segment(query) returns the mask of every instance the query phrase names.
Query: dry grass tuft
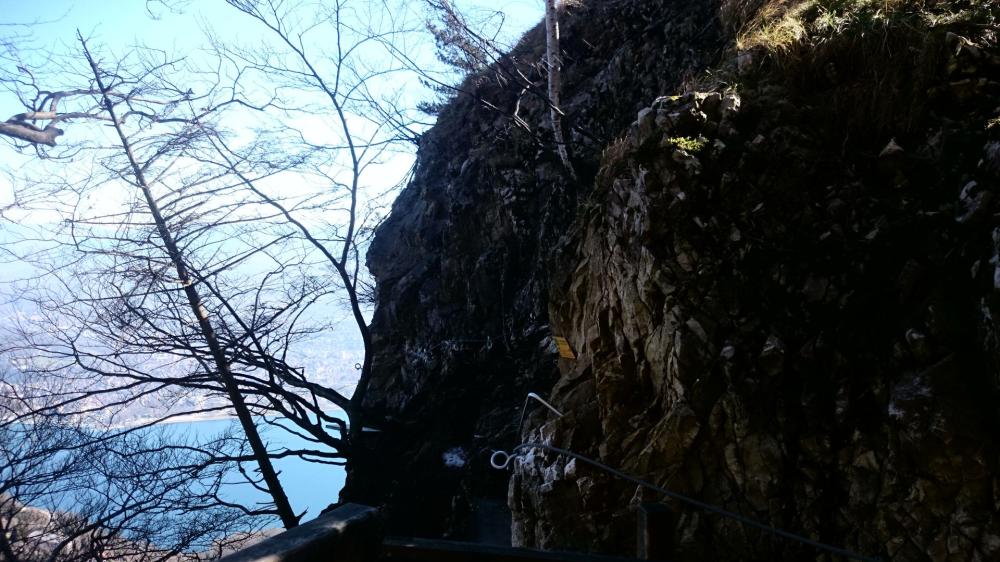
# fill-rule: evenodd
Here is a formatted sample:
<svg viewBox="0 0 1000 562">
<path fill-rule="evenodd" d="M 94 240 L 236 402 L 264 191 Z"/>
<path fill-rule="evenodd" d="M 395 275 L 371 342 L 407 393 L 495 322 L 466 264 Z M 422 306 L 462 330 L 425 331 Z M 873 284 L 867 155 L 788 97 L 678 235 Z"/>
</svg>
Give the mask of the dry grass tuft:
<svg viewBox="0 0 1000 562">
<path fill-rule="evenodd" d="M 893 27 L 906 26 L 936 27 L 980 20 L 997 10 L 996 0 L 743 0 L 731 0 L 723 5 L 723 16 L 738 21 L 736 46 L 740 50 L 761 49 L 770 53 L 783 53 L 807 42 L 821 43 L 834 37 L 849 34 L 858 37 L 886 31 Z"/>
<path fill-rule="evenodd" d="M 797 1 L 793 0 L 775 0 L 764 4 L 754 18 L 747 21 L 737 36 L 736 45 L 739 50 L 746 50 L 761 47 L 769 51 L 784 51 L 803 40 L 806 36 L 808 29 L 801 15 L 815 4 L 814 0 Z"/>
<path fill-rule="evenodd" d="M 950 33 L 964 37 L 981 47 L 997 43 L 995 30 L 1000 19 L 1000 3 L 995 0 L 764 0 L 743 0 L 742 6 L 758 5 L 759 9 L 738 28 L 731 79 L 739 84 L 751 84 L 768 74 L 799 95 L 809 96 L 837 116 L 823 126 L 836 136 L 856 138 L 860 131 L 910 131 L 927 111 L 927 91 L 948 78 L 945 74 L 948 54 L 945 38 Z M 750 61 L 749 66 L 739 67 L 743 60 Z"/>
</svg>

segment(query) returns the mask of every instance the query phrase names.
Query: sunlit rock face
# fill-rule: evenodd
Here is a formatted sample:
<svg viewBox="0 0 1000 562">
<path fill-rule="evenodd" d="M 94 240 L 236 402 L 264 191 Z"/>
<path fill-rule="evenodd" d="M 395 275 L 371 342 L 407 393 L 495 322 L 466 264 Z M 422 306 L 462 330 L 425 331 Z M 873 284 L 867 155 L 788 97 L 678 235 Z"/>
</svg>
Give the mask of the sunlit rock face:
<svg viewBox="0 0 1000 562">
<path fill-rule="evenodd" d="M 454 101 L 422 141 L 416 175 L 376 237 L 368 261 L 379 282 L 375 320 L 376 372 L 367 401 L 384 431 L 371 433 L 352 463 L 344 499 L 386 505 L 392 533 L 483 539 L 499 527 L 497 502 L 506 502 L 512 513 L 511 536 L 518 545 L 633 555 L 637 505 L 657 496 L 570 459 L 536 451 L 514 462 L 513 474 L 489 468 L 490 453 L 530 439 L 577 451 L 655 483 L 790 531 L 888 561 L 989 560 L 1000 558 L 1000 411 L 996 408 L 1000 378 L 1000 237 L 998 209 L 1000 63 L 993 30 L 960 22 L 929 29 L 913 22 L 866 35 L 850 27 L 834 38 L 779 52 L 732 49 L 732 3 L 619 1 L 571 7 L 564 24 L 566 107 L 580 181 L 569 180 L 545 139 L 545 107 L 537 98 L 521 97 L 521 114 L 541 139 L 512 125 L 509 115 L 484 108 L 468 97 Z M 670 529 L 676 560 L 822 560 L 814 550 L 743 528 L 736 522 L 671 503 L 676 513 Z M 520 94 L 483 79 L 472 87 L 498 108 L 514 108 Z M 540 58 L 544 41 L 535 29 L 518 48 L 523 61 Z M 550 399 L 562 418 L 533 401 L 518 433 L 525 396 L 532 391 Z M 553 341 L 565 337 L 577 358 L 560 359 Z"/>
</svg>

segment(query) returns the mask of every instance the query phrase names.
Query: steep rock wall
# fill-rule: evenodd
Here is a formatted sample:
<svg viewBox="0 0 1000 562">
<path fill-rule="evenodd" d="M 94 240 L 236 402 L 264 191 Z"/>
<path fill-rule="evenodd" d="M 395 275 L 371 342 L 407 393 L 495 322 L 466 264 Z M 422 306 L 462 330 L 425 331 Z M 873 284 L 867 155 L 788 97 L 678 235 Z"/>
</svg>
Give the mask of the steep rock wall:
<svg viewBox="0 0 1000 562">
<path fill-rule="evenodd" d="M 543 100 L 510 81 L 498 84 L 496 72 L 467 80 L 462 93 L 440 114 L 437 125 L 422 138 L 414 178 L 397 200 L 368 253 L 368 264 L 377 281 L 377 308 L 373 319 L 374 371 L 366 405 L 381 433 L 366 435 L 366 445 L 354 453 L 342 499 L 387 505 L 391 531 L 416 535 L 477 537 L 476 520 L 506 504 L 508 474 L 488 468 L 489 451 L 516 443 L 516 426 L 527 391 L 546 392 L 558 377 L 548 320 L 549 259 L 552 249 L 576 214 L 579 197 L 589 191 L 602 149 L 633 119 L 636 111 L 659 92 L 674 90 L 690 72 L 715 62 L 723 42 L 714 3 L 691 0 L 650 1 L 616 0 L 575 4 L 563 14 L 564 108 L 580 182 L 567 178 L 548 139 L 548 109 Z M 514 65 L 535 81 L 535 92 L 545 90 L 544 72 L 540 72 L 545 42 L 540 27 L 528 33 L 506 64 Z M 512 117 L 516 110 L 532 131 L 519 128 Z"/>
<path fill-rule="evenodd" d="M 617 1 L 575 6 L 565 18 L 566 100 L 580 182 L 568 181 L 544 136 L 544 105 L 522 96 L 521 113 L 543 138 L 513 128 L 508 115 L 519 97 L 487 80 L 470 83 L 475 95 L 506 111 L 489 111 L 471 97 L 458 97 L 422 141 L 417 174 L 395 205 L 368 257 L 378 281 L 375 372 L 367 404 L 384 422 L 352 461 L 344 499 L 386 505 L 394 533 L 485 538 L 478 524 L 506 497 L 513 512 L 513 541 L 521 545 L 632 554 L 636 502 L 658 499 L 618 480 L 552 454 L 532 454 L 516 462 L 513 476 L 488 468 L 489 452 L 530 438 L 578 451 L 667 487 L 820 540 L 893 560 L 990 560 L 1000 556 L 998 417 L 998 211 L 994 196 L 1000 179 L 999 93 L 995 25 L 948 15 L 986 2 L 915 2 L 896 19 L 875 17 L 840 20 L 835 7 L 867 2 L 771 2 Z M 744 529 L 736 523 L 674 505 L 675 560 L 815 559 L 815 552 Z M 752 18 L 762 4 L 813 6 L 801 16 L 828 35 L 794 48 L 729 50 L 738 23 Z M 529 390 L 549 397 L 566 415 L 559 419 L 533 404 L 522 435 L 516 435 L 522 403 Z M 514 54 L 522 61 L 540 58 L 543 41 L 535 29 Z M 578 359 L 556 359 L 553 335 L 568 337 Z M 656 99 L 663 94 L 708 85 L 715 91 Z"/>
<path fill-rule="evenodd" d="M 975 27 L 938 29 L 901 26 L 864 40 L 847 34 L 822 50 L 778 56 L 732 91 L 661 98 L 639 114 L 627 137 L 607 150 L 596 188 L 562 246 L 549 295 L 552 330 L 567 336 L 580 358 L 563 364 L 551 401 L 567 415 L 558 419 L 539 409 L 525 438 L 572 449 L 676 491 L 812 538 L 888 560 L 993 560 L 1000 556 L 1000 436 L 997 316 L 1000 294 L 996 192 L 1000 184 L 996 122 L 1000 64 L 993 31 L 980 36 Z M 510 486 L 515 542 L 552 548 L 585 547 L 621 552 L 634 540 L 634 503 L 658 499 L 633 485 L 556 455 L 534 454 L 519 462 Z M 812 560 L 817 551 L 750 530 L 735 521 L 669 502 L 676 510 L 672 529 L 676 560 Z"/>
</svg>

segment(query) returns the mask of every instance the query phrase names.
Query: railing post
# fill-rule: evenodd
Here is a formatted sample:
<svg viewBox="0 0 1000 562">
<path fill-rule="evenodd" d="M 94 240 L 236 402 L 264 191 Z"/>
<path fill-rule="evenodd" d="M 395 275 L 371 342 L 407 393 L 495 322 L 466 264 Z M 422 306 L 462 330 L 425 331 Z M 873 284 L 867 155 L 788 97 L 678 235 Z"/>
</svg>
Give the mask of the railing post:
<svg viewBox="0 0 1000 562">
<path fill-rule="evenodd" d="M 658 503 L 643 503 L 638 506 L 638 517 L 637 558 L 644 560 L 653 560 L 662 561 L 668 559 L 672 550 L 674 517 L 672 511 L 668 506 Z"/>
</svg>

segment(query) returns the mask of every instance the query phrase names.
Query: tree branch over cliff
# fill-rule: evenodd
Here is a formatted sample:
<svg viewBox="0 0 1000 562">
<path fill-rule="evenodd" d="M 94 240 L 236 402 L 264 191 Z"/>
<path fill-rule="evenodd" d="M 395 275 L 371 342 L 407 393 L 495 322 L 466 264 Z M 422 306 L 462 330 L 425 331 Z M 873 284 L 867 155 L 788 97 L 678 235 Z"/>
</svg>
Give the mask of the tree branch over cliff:
<svg viewBox="0 0 1000 562">
<path fill-rule="evenodd" d="M 397 50 L 393 53 L 422 76 L 435 91 L 472 97 L 481 105 L 492 111 L 508 115 L 515 126 L 533 136 L 539 144 L 553 147 L 569 177 L 576 179 L 576 173 L 570 158 L 570 151 L 563 124 L 564 113 L 561 107 L 561 75 L 562 59 L 559 35 L 559 12 L 562 6 L 553 0 L 545 0 L 545 20 L 546 53 L 544 59 L 527 65 L 515 58 L 510 47 L 500 43 L 495 36 L 479 28 L 449 0 L 424 0 L 433 16 L 427 26 L 437 45 L 438 59 L 462 73 L 463 78 L 493 76 L 501 87 L 516 92 L 516 102 L 511 110 L 502 109 L 477 93 L 465 83 L 456 85 L 422 67 L 408 54 Z M 539 100 L 547 107 L 551 138 L 541 134 L 521 116 L 521 106 L 526 94 Z M 534 77 L 535 73 L 545 76 L 541 79 Z"/>
<path fill-rule="evenodd" d="M 16 233 L 2 249 L 4 260 L 28 265 L 33 272 L 8 285 L 25 314 L 16 316 L 0 353 L 14 363 L 25 380 L 9 387 L 11 393 L 30 393 L 36 380 L 48 401 L 28 415 L 135 422 L 135 411 L 149 414 L 140 420 L 143 427 L 189 414 L 236 414 L 247 451 L 206 453 L 191 466 L 236 465 L 235 477 L 270 495 L 272 501 L 253 506 L 215 500 L 251 515 L 279 516 L 287 527 L 297 522 L 271 459 L 288 455 L 323 463 L 344 463 L 365 423 L 365 392 L 373 367 L 367 318 L 372 285 L 362 258 L 385 207 L 381 196 L 399 187 L 384 178 L 393 172 L 395 153 L 410 151 L 421 126 L 395 84 L 397 73 L 409 71 L 387 55 L 373 65 L 372 53 L 408 30 L 378 2 L 333 1 L 322 4 L 233 0 L 229 11 L 265 34 L 250 44 L 210 37 L 212 49 L 195 61 L 139 46 L 118 57 L 81 36 L 76 50 L 28 57 L 31 64 L 0 54 L 0 83 L 21 108 L 0 129 L 26 165 L 5 170 L 15 191 L 9 216 L 43 217 L 38 224 Z M 320 334 L 326 346 L 339 319 L 320 309 L 333 301 L 345 306 L 365 350 L 357 392 L 325 371 L 328 365 L 306 372 Z M 286 450 L 268 450 L 257 425 L 305 439 L 309 445 Z M 352 357 L 343 378 L 354 374 Z M 383 28 L 372 28 L 381 13 Z"/>
<path fill-rule="evenodd" d="M 545 16 L 546 38 L 546 44 L 547 88 L 550 119 L 556 150 L 564 166 L 571 177 L 576 179 L 576 173 L 570 160 L 567 142 L 564 134 L 562 121 L 563 115 L 560 99 L 561 91 L 561 73 L 562 59 L 560 45 L 558 12 L 557 0 L 545 0 L 546 4 Z"/>
</svg>

